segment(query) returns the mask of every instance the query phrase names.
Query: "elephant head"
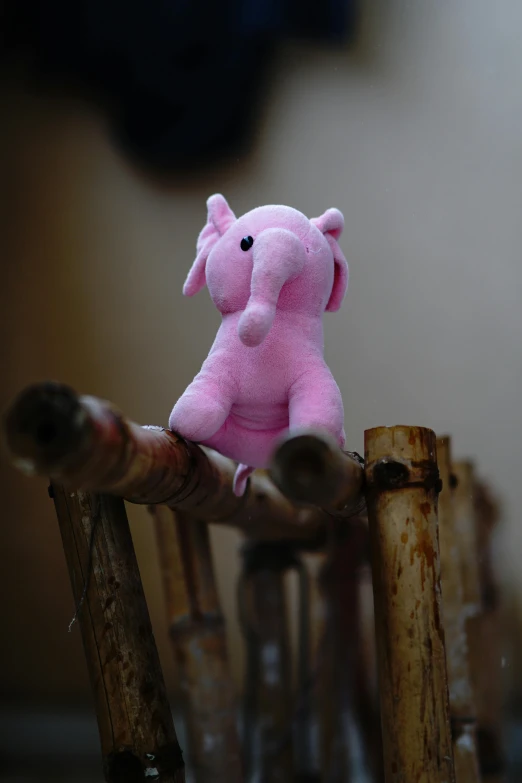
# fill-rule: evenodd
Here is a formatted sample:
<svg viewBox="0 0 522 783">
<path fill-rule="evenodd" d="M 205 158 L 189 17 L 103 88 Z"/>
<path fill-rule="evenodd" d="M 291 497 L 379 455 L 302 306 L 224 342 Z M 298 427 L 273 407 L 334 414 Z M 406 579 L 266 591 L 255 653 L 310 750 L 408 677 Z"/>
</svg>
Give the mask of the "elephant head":
<svg viewBox="0 0 522 783">
<path fill-rule="evenodd" d="M 338 242 L 344 223 L 343 215 L 336 209 L 328 209 L 322 216 L 310 220 L 298 210 L 283 206 L 265 206 L 256 208 L 237 219 L 222 195 L 216 194 L 207 200 L 208 214 L 207 223 L 197 239 L 197 255 L 183 288 L 184 295 L 192 296 L 201 290 L 206 282 L 213 302 L 222 314 L 241 313 L 238 324 L 239 337 L 244 344 L 251 347 L 259 345 L 268 334 L 278 311 L 297 312 L 305 316 L 320 317 L 324 310 L 334 311 L 340 309 L 348 284 L 348 266 Z"/>
</svg>

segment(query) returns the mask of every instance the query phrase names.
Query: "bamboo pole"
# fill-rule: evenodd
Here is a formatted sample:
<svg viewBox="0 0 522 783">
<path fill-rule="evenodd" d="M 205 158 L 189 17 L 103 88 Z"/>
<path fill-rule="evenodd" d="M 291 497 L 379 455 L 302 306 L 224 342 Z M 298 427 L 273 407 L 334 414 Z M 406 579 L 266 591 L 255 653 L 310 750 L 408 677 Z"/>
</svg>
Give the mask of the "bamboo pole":
<svg viewBox="0 0 522 783">
<path fill-rule="evenodd" d="M 470 641 L 481 653 L 480 659 L 476 658 L 475 684 L 476 692 L 480 765 L 484 781 L 494 781 L 501 780 L 505 772 L 505 763 L 502 731 L 503 709 L 502 647 L 503 637 L 502 608 L 491 552 L 492 534 L 499 520 L 499 509 L 487 486 L 476 480 L 474 496 L 475 519 L 477 538 L 479 577 L 481 597 L 481 614 L 476 618 L 470 620 Z"/>
<path fill-rule="evenodd" d="M 208 526 L 202 520 L 187 520 L 164 506 L 154 506 L 149 509 L 154 519 L 167 611 L 170 636 L 177 664 L 187 730 L 188 752 L 196 783 L 239 783 L 243 780 L 240 748 L 237 730 L 237 712 L 235 688 L 229 667 L 224 621 L 215 580 Z"/>
<path fill-rule="evenodd" d="M 182 754 L 177 740 L 123 501 L 117 498 L 67 491 L 54 483 L 49 491 L 54 500 L 75 600 L 77 607 L 87 585 L 84 602 L 77 612 L 95 704 L 105 773 L 106 783 L 140 783 L 148 779 L 169 783 L 181 783 L 185 780 Z"/>
<path fill-rule="evenodd" d="M 314 706 L 312 697 L 315 672 L 312 667 L 312 612 L 313 590 L 312 579 L 308 566 L 303 557 L 296 557 L 296 568 L 298 580 L 298 602 L 297 655 L 297 701 L 294 717 L 294 783 L 319 783 L 317 775 L 316 760 L 314 756 L 313 739 Z"/>
<path fill-rule="evenodd" d="M 246 779 L 257 779 L 267 783 L 287 783 L 293 779 L 293 708 L 290 645 L 284 576 L 287 570 L 296 566 L 292 548 L 287 545 L 274 543 L 248 543 L 243 549 L 243 569 L 240 579 L 238 593 L 240 618 L 246 642 L 247 663 L 245 677 L 243 718 Z"/>
<path fill-rule="evenodd" d="M 4 426 L 7 443 L 14 463 L 27 473 L 49 476 L 70 488 L 122 496 L 133 503 L 166 505 L 177 510 L 193 514 L 210 522 L 225 523 L 239 528 L 251 537 L 310 541 L 324 536 L 327 515 L 318 509 L 295 507 L 275 489 L 271 481 L 262 473 L 252 476 L 246 495 L 238 499 L 231 490 L 236 464 L 209 449 L 201 448 L 160 427 L 141 427 L 126 420 L 112 405 L 92 397 L 78 397 L 69 387 L 48 383 L 29 387 L 16 399 L 6 415 Z"/>
<path fill-rule="evenodd" d="M 343 783 L 369 777 L 373 781 L 380 781 L 382 777 L 381 748 L 378 714 L 374 707 L 370 692 L 370 676 L 363 650 L 363 635 L 360 581 L 363 564 L 367 560 L 368 530 L 362 523 L 354 523 L 348 527 L 343 536 L 332 542 L 320 579 L 326 613 L 326 633 L 319 667 L 320 675 L 321 780 L 325 783 Z"/>
<path fill-rule="evenodd" d="M 448 436 L 437 438 L 437 458 L 440 477 L 442 481 L 442 489 L 439 495 L 438 513 L 439 521 L 442 591 L 444 606 L 444 620 L 447 660 L 455 771 L 457 783 L 479 783 L 480 779 L 478 760 L 476 728 L 477 728 L 476 707 L 472 691 L 468 659 L 468 642 L 466 632 L 466 610 L 463 593 L 463 572 L 461 566 L 462 556 L 461 545 L 455 523 L 452 485 L 454 481 L 451 459 L 451 442 Z"/>
<path fill-rule="evenodd" d="M 463 600 L 467 617 L 477 616 L 481 610 L 481 594 L 478 555 L 478 544 L 474 502 L 475 488 L 474 467 L 471 461 L 455 461 L 453 465 L 453 474 L 455 482 L 454 493 L 454 508 L 455 522 L 461 555 L 461 562 L 463 589 Z"/>
<path fill-rule="evenodd" d="M 455 783 L 449 714 L 449 703 L 441 609 L 439 548 L 437 521 L 437 495 L 441 485 L 437 469 L 435 434 L 430 430 L 418 427 L 398 426 L 389 428 L 383 427 L 365 431 L 365 460 L 375 602 L 375 612 L 385 773 L 386 783 Z"/>
<path fill-rule="evenodd" d="M 283 439 L 276 450 L 271 464 L 270 475 L 275 484 L 285 496 L 294 502 L 317 506 L 333 512 L 347 516 L 360 515 L 364 508 L 365 500 L 363 491 L 364 473 L 361 458 L 356 454 L 342 451 L 335 440 L 326 432 L 305 431 L 299 434 L 292 434 Z"/>
<path fill-rule="evenodd" d="M 484 676 L 489 677 L 494 673 L 484 670 L 486 649 L 483 644 L 482 635 L 482 594 L 480 580 L 478 533 L 476 521 L 475 494 L 476 486 L 474 463 L 468 460 L 462 460 L 454 463 L 453 472 L 455 479 L 454 497 L 455 501 L 455 519 L 460 541 L 461 563 L 466 621 L 466 634 L 471 685 L 477 707 L 477 713 L 482 712 L 480 708 Z M 479 718 L 477 729 L 478 754 L 481 769 L 483 768 L 482 757 L 484 753 L 484 730 Z"/>
</svg>

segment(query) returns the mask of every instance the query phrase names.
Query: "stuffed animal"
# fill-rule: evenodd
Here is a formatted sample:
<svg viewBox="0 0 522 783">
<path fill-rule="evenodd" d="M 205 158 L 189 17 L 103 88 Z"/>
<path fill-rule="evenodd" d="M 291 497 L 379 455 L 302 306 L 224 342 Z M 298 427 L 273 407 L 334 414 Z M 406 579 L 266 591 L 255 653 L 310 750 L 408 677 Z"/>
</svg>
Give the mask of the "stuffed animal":
<svg viewBox="0 0 522 783">
<path fill-rule="evenodd" d="M 197 255 L 184 286 L 183 293 L 193 297 L 206 284 L 213 302 L 222 315 L 222 322 L 210 352 L 199 373 L 175 405 L 169 419 L 169 427 L 187 439 L 209 446 L 239 463 L 234 482 L 234 493 L 243 495 L 249 474 L 257 467 L 267 468 L 278 440 L 286 432 L 312 428 L 326 429 L 344 447 L 343 404 L 339 389 L 323 357 L 324 346 L 322 316 L 324 311 L 337 311 L 341 306 L 348 286 L 348 265 L 338 243 L 344 224 L 343 215 L 336 209 L 328 209 L 321 217 L 310 219 L 297 210 L 286 206 L 262 206 L 236 218 L 224 197 L 218 193 L 207 200 L 208 217 L 197 243 Z"/>
</svg>

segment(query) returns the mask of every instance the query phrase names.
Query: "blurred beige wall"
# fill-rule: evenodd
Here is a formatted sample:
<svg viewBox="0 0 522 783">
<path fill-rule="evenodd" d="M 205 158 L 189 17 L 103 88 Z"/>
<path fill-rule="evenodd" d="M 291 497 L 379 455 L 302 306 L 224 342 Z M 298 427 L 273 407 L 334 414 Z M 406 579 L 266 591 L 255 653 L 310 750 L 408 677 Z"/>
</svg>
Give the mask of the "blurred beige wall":
<svg viewBox="0 0 522 783">
<path fill-rule="evenodd" d="M 287 45 L 277 60 L 269 102 L 261 108 L 254 152 L 193 181 L 157 185 L 130 169 L 109 144 L 102 121 L 83 107 L 10 95 L 4 99 L 1 136 L 2 281 L 0 299 L 2 406 L 27 383 L 51 377 L 67 382 L 79 390 L 114 400 L 136 422 L 165 424 L 172 405 L 201 366 L 219 321 L 206 294 L 185 301 L 180 290 L 193 256 L 196 237 L 205 219 L 205 198 L 216 190 L 224 193 L 238 214 L 262 203 L 290 203 L 312 217 L 334 205 L 344 212 L 347 226 L 341 242 L 352 268 L 346 308 L 326 318 L 327 356 L 344 394 L 349 448 L 362 450 L 365 427 L 406 422 L 453 433 L 456 454 L 472 456 L 504 500 L 506 535 L 501 554 L 503 576 L 511 586 L 521 582 L 518 512 L 521 459 L 522 319 L 522 209 L 522 5 L 518 0 L 441 2 L 392 0 L 367 4 L 360 44 L 347 53 Z M 2 599 L 1 687 L 6 696 L 20 701 L 77 702 L 86 698 L 87 686 L 78 628 L 67 634 L 73 606 L 58 530 L 44 482 L 29 480 L 1 465 L 0 587 Z M 144 509 L 130 508 L 131 523 L 155 629 L 169 683 L 173 682 L 153 533 Z M 243 659 L 234 606 L 238 537 L 228 530 L 213 531 L 221 592 L 228 618 L 233 664 L 239 676 Z"/>
</svg>

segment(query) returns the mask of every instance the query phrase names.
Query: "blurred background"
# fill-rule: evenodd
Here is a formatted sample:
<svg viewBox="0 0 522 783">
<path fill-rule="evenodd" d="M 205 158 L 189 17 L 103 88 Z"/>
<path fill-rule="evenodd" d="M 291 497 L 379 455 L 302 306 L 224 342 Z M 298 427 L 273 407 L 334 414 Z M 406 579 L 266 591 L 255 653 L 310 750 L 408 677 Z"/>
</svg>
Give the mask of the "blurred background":
<svg viewBox="0 0 522 783">
<path fill-rule="evenodd" d="M 522 89 L 522 6 L 517 0 L 441 2 L 426 0 L 362 0 L 341 2 L 205 4 L 116 2 L 1 3 L 0 236 L 0 401 L 3 408 L 24 385 L 49 378 L 66 382 L 79 391 L 112 400 L 135 422 L 166 425 L 171 408 L 204 361 L 219 322 L 207 293 L 185 300 L 180 292 L 206 218 L 205 200 L 214 192 L 223 192 L 237 215 L 266 202 L 288 204 L 313 217 L 333 205 L 344 213 L 346 225 L 341 244 L 350 265 L 350 288 L 344 309 L 326 318 L 326 356 L 344 396 L 348 448 L 362 452 L 364 428 L 405 422 L 451 433 L 456 457 L 471 457 L 502 503 L 502 521 L 495 545 L 506 617 L 503 656 L 506 707 L 513 732 L 522 701 L 520 610 L 522 591 L 520 504 L 522 349 Z M 70 773 L 78 758 L 88 781 L 99 781 L 97 734 L 78 627 L 66 632 L 74 607 L 59 532 L 45 482 L 23 478 L 3 461 L 1 467 L 0 586 L 1 591 L 0 726 L 1 781 L 84 780 Z M 130 507 L 131 526 L 163 666 L 171 692 L 175 687 L 153 531 L 145 509 Z M 235 604 L 239 535 L 224 529 L 213 529 L 217 571 L 227 621 L 232 664 L 240 686 L 244 659 Z"/>
</svg>

